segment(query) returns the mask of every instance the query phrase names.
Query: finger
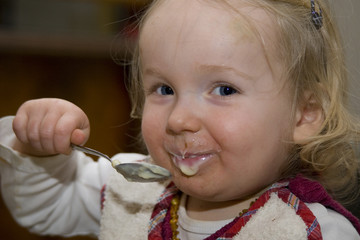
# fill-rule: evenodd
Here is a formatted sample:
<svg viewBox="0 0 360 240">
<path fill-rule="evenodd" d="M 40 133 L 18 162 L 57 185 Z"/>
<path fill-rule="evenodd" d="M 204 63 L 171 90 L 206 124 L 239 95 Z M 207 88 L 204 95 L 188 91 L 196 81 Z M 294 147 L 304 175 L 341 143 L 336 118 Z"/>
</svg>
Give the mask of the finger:
<svg viewBox="0 0 360 240">
<path fill-rule="evenodd" d="M 40 142 L 43 150 L 48 153 L 51 154 L 56 154 L 57 152 L 55 151 L 54 142 L 54 130 L 58 120 L 60 116 L 55 112 L 48 112 L 44 117 L 41 122 L 39 131 L 40 137 Z"/>
<path fill-rule="evenodd" d="M 72 132 L 71 139 L 71 143 L 73 143 L 77 145 L 84 145 L 88 139 L 89 133 L 88 135 L 87 130 L 76 129 Z"/>
<path fill-rule="evenodd" d="M 19 113 L 21 114 L 17 114 L 14 119 L 12 124 L 13 130 L 16 136 L 19 140 L 20 142 L 24 143 L 28 143 L 27 133 L 26 132 L 28 120 L 28 118 L 27 114 L 23 114 Z"/>
<path fill-rule="evenodd" d="M 72 132 L 70 142 L 78 145 L 82 145 L 86 143 L 89 137 L 90 133 L 90 124 L 88 119 L 85 113 L 80 109 L 78 109 L 77 114 L 77 122 L 76 129 Z M 68 116 L 71 117 L 73 116 Z"/>
<path fill-rule="evenodd" d="M 71 136 L 73 132 L 81 126 L 81 121 L 77 116 L 76 114 L 65 114 L 61 116 L 61 117 L 58 121 L 55 128 L 54 135 L 54 142 L 55 150 L 60 153 L 67 154 L 71 152 L 70 144 L 71 142 Z"/>
<path fill-rule="evenodd" d="M 40 136 L 39 131 L 42 115 L 38 114 L 36 115 L 29 116 L 28 122 L 26 130 L 27 138 L 28 140 L 28 144 L 32 147 L 37 151 L 41 151 L 43 150 L 40 142 Z"/>
</svg>

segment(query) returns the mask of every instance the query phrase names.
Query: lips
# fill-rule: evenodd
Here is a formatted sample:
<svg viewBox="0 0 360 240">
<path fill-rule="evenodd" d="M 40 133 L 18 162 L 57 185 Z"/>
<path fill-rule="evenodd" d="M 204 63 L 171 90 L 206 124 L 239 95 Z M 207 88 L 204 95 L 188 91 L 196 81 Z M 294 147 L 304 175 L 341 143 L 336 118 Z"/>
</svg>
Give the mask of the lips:
<svg viewBox="0 0 360 240">
<path fill-rule="evenodd" d="M 201 166 L 205 163 L 212 159 L 221 152 L 220 146 L 207 138 L 195 134 L 193 135 L 183 135 L 168 139 L 164 143 L 164 148 L 171 158 L 174 165 L 177 168 L 186 176 L 192 176 L 196 175 L 199 171 Z"/>
<path fill-rule="evenodd" d="M 188 153 L 183 155 L 177 154 L 171 154 L 172 156 L 173 164 L 180 169 L 182 173 L 188 176 L 194 176 L 199 170 L 201 165 L 209 160 L 213 155 L 212 153 L 202 153 L 190 154 Z"/>
</svg>

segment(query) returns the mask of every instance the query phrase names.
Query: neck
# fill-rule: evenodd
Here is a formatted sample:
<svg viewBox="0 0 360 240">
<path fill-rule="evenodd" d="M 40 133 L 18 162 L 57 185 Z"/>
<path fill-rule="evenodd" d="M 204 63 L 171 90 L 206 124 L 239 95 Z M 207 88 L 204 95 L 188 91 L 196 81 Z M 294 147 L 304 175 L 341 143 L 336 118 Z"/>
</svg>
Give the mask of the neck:
<svg viewBox="0 0 360 240">
<path fill-rule="evenodd" d="M 193 197 L 189 196 L 187 200 L 186 207 L 187 215 L 192 218 L 197 220 L 214 221 L 224 220 L 231 219 L 239 215 L 244 209 L 248 209 L 253 201 L 257 198 L 257 194 L 248 198 L 240 200 L 234 200 L 222 202 L 214 202 L 206 201 Z"/>
</svg>

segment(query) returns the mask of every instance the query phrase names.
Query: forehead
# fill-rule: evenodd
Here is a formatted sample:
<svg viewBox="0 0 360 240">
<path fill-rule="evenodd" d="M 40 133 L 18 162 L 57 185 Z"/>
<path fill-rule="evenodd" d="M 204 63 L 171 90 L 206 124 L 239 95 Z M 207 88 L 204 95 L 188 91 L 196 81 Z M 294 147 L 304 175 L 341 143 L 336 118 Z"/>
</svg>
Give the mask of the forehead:
<svg viewBox="0 0 360 240">
<path fill-rule="evenodd" d="M 276 62 L 275 66 L 268 66 L 273 70 L 278 61 L 273 53 L 275 50 L 274 43 L 276 36 L 272 16 L 262 9 L 249 4 L 245 1 L 237 0 L 235 5 L 224 4 L 223 1 L 193 0 L 162 0 L 150 13 L 146 19 L 140 33 L 140 55 L 143 64 L 156 61 L 160 51 L 167 54 L 160 55 L 168 59 L 161 59 L 161 67 L 167 64 L 176 62 L 177 60 L 182 61 L 203 62 L 205 58 L 206 64 L 212 65 L 227 64 L 231 61 L 236 61 L 244 67 L 254 64 L 263 65 L 272 65 Z"/>
<path fill-rule="evenodd" d="M 224 36 L 230 32 L 237 37 L 260 37 L 262 42 L 267 38 L 275 36 L 274 29 L 273 18 L 265 11 L 257 6 L 253 3 L 249 4 L 247 0 L 196 0 L 159 0 L 149 12 L 145 20 L 141 29 L 141 37 L 143 36 L 160 34 L 160 36 L 168 35 L 177 31 L 194 29 L 200 25 L 204 30 L 208 28 L 210 35 L 214 29 L 214 24 L 220 24 L 224 30 Z"/>
</svg>

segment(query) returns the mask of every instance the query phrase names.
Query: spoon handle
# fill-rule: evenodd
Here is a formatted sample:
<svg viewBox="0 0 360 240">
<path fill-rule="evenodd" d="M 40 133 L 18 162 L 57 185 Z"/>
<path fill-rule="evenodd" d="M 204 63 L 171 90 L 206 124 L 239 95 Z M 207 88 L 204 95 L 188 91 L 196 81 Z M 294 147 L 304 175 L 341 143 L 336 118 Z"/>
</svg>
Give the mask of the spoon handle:
<svg viewBox="0 0 360 240">
<path fill-rule="evenodd" d="M 105 154 L 98 151 L 90 148 L 77 145 L 71 143 L 71 146 L 72 148 L 83 152 L 86 153 L 100 157 L 102 157 L 110 161 L 111 162 L 112 162 L 110 158 L 110 157 Z"/>
</svg>

